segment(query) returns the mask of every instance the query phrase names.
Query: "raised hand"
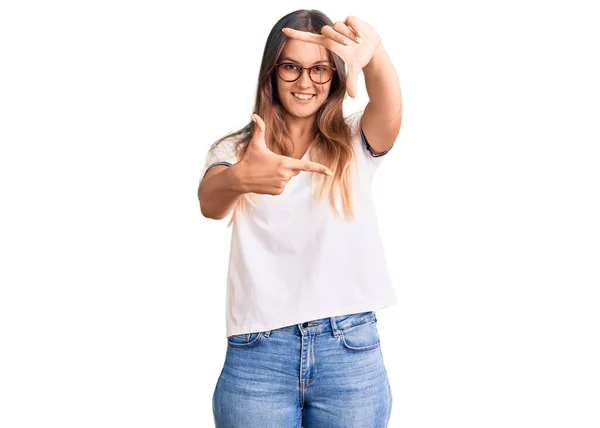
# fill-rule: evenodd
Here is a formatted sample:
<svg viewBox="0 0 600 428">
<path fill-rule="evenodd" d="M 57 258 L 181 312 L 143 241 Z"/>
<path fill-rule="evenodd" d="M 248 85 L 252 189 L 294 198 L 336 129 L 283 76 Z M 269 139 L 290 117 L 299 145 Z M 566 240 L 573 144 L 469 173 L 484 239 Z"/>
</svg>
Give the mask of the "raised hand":
<svg viewBox="0 0 600 428">
<path fill-rule="evenodd" d="M 310 32 L 301 31 L 289 28 L 284 28 L 283 31 L 288 37 L 312 43 L 318 44 L 332 51 L 342 58 L 346 64 L 348 69 L 347 81 L 346 85 L 349 96 L 355 98 L 359 72 L 368 64 L 381 42 L 380 37 L 370 25 L 364 21 L 354 16 L 348 16 L 344 22 L 337 21 L 332 26 L 326 25 L 321 28 L 321 35 Z"/>
<path fill-rule="evenodd" d="M 312 161 L 302 160 L 274 153 L 267 146 L 264 138 L 265 124 L 258 114 L 253 114 L 252 118 L 255 123 L 254 132 L 243 157 L 236 165 L 240 173 L 245 193 L 250 193 L 278 195 L 282 193 L 286 185 L 292 177 L 297 175 L 302 171 L 322 173 L 330 176 L 334 174 L 326 166 Z"/>
</svg>

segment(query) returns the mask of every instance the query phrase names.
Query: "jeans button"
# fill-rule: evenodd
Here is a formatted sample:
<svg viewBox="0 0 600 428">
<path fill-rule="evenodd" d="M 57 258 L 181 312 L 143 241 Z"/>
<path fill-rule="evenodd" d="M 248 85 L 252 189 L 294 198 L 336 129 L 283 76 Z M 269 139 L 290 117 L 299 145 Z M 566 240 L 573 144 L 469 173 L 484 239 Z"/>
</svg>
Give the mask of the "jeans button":
<svg viewBox="0 0 600 428">
<path fill-rule="evenodd" d="M 308 327 L 308 322 L 305 322 L 301 325 L 305 328 Z"/>
</svg>

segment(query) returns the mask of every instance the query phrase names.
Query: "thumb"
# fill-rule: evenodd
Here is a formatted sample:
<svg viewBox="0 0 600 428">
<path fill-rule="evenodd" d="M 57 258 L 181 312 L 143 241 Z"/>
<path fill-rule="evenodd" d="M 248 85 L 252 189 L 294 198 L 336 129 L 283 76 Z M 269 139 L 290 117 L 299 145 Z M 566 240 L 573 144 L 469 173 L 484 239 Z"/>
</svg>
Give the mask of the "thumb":
<svg viewBox="0 0 600 428">
<path fill-rule="evenodd" d="M 348 71 L 346 86 L 347 87 L 347 91 L 350 97 L 355 98 L 356 96 L 356 92 L 359 70 L 350 67 Z"/>
<path fill-rule="evenodd" d="M 251 114 L 251 117 L 255 125 L 252 139 L 254 140 L 262 146 L 267 147 L 264 139 L 265 125 L 264 121 L 256 114 Z"/>
</svg>

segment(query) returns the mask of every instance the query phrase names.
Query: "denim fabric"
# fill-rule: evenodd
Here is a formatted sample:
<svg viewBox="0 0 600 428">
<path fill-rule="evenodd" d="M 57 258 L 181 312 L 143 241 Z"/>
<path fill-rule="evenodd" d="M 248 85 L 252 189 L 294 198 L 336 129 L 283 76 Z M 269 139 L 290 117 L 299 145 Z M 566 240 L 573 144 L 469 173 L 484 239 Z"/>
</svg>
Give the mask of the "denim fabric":
<svg viewBox="0 0 600 428">
<path fill-rule="evenodd" d="M 393 147 L 395 143 L 394 143 L 385 151 L 381 153 L 377 154 L 373 153 L 373 151 L 365 136 L 363 131 L 362 128 L 360 130 L 361 138 L 366 148 L 369 152 L 372 157 L 379 157 L 383 156 L 389 152 Z"/>
<path fill-rule="evenodd" d="M 214 391 L 212 401 L 214 419 L 216 428 L 340 428 L 363 427 L 374 428 L 387 427 L 392 408 L 392 392 L 383 360 L 375 313 L 368 312 L 318 319 L 273 330 L 227 336 L 227 350 L 224 365 Z"/>
<path fill-rule="evenodd" d="M 216 166 L 222 165 L 227 166 L 232 166 L 232 163 L 225 161 L 220 161 L 212 164 L 207 168 L 202 177 L 204 177 L 209 170 Z"/>
</svg>

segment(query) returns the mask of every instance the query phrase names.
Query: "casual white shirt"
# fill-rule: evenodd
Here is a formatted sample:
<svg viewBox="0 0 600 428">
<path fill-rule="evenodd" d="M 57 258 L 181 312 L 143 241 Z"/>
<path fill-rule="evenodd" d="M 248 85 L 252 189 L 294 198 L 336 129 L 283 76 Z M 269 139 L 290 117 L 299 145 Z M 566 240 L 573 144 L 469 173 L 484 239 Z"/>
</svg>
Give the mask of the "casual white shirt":
<svg viewBox="0 0 600 428">
<path fill-rule="evenodd" d="M 232 228 L 226 296 L 226 336 L 271 330 L 316 319 L 382 309 L 398 303 L 397 297 L 390 278 L 372 199 L 371 186 L 374 174 L 388 152 L 374 155 L 359 125 L 364 109 L 345 118 L 352 131 L 352 144 L 356 154 L 356 164 L 352 162 L 354 220 L 346 221 L 340 199 L 337 195 L 337 207 L 340 217 L 336 217 L 327 195 L 316 205 L 312 205 L 312 191 L 309 185 L 310 172 L 303 172 L 291 178 L 281 195 L 250 194 L 250 201 L 255 205 L 250 213 L 236 216 Z M 231 165 L 237 162 L 233 141 L 225 140 L 208 154 L 201 177 L 212 167 L 218 165 Z M 308 151 L 302 159 L 309 159 Z"/>
</svg>

